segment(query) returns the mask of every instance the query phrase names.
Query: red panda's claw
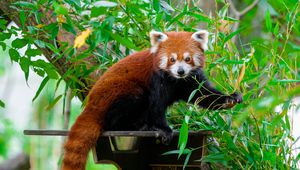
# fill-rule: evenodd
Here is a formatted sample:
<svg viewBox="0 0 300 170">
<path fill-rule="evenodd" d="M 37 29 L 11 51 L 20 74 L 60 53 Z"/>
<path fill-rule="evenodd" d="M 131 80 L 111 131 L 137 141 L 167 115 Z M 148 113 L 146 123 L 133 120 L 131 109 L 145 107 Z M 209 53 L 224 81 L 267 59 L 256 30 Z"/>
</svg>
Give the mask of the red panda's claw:
<svg viewBox="0 0 300 170">
<path fill-rule="evenodd" d="M 173 134 L 174 133 L 170 132 L 161 131 L 162 143 L 166 145 L 169 145 L 171 142 L 173 138 Z"/>
<path fill-rule="evenodd" d="M 171 142 L 173 138 L 173 132 L 171 128 L 167 126 L 168 127 L 161 128 L 155 127 L 149 128 L 152 130 L 158 131 L 161 138 L 161 140 L 162 144 L 169 145 Z"/>
<path fill-rule="evenodd" d="M 238 103 L 242 103 L 243 99 L 242 100 L 242 95 L 240 93 L 234 92 L 234 93 L 226 97 L 225 103 L 226 104 L 222 107 L 226 109 L 227 108 L 231 108 L 237 104 Z"/>
<path fill-rule="evenodd" d="M 235 92 L 229 96 L 233 99 L 232 102 L 235 103 L 242 103 L 243 100 L 242 95 L 242 94 Z"/>
</svg>

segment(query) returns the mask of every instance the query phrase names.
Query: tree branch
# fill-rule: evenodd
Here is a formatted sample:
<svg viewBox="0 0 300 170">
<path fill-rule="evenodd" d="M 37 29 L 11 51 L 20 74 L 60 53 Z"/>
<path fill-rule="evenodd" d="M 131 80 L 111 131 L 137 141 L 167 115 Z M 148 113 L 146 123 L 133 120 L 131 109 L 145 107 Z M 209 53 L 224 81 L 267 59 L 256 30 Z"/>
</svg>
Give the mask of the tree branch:
<svg viewBox="0 0 300 170">
<path fill-rule="evenodd" d="M 233 2 L 231 1 L 233 0 L 228 0 L 229 6 L 231 10 L 234 14 L 235 15 L 239 17 L 243 16 L 244 15 L 252 9 L 258 4 L 259 0 L 256 0 L 251 3 L 253 4 L 251 4 L 244 9 L 245 10 L 239 11 L 237 10 Z"/>
<path fill-rule="evenodd" d="M 254 0 L 251 4 L 241 11 L 237 10 L 233 2 L 231 1 L 233 0 L 228 0 L 229 5 L 230 9 L 234 16 L 233 17 L 238 20 L 240 20 L 240 18 L 252 9 L 258 4 L 259 0 Z M 239 24 L 239 22 L 235 22 L 232 29 L 232 32 L 234 32 L 238 30 L 240 22 Z M 234 44 L 236 40 L 236 36 L 235 35 L 232 39 L 232 41 Z"/>
<path fill-rule="evenodd" d="M 43 54 L 50 63 L 55 67 L 57 72 L 63 77 L 63 76 L 68 70 L 71 66 L 70 65 L 67 61 L 65 57 L 56 58 L 54 54 L 50 49 L 46 48 L 39 48 L 43 53 Z M 21 24 L 20 18 L 15 9 L 11 8 L 12 5 L 19 0 L 0 0 L 0 8 L 1 14 L 2 14 L 11 21 L 13 21 L 18 25 L 20 26 Z M 42 23 L 45 25 L 50 24 L 55 19 L 51 18 L 52 12 L 48 10 L 42 9 L 41 10 L 41 11 L 46 13 L 46 17 L 42 17 Z M 80 99 L 83 100 L 87 94 L 87 92 L 86 87 L 82 87 L 81 85 L 78 85 L 79 91 L 77 94 Z M 35 15 L 31 15 L 26 18 L 26 22 L 25 25 L 29 25 L 31 26 L 38 25 L 34 16 Z M 58 41 L 60 37 L 63 41 L 65 37 L 69 38 L 69 39 L 73 37 L 74 39 L 74 36 L 67 32 L 60 29 L 59 32 L 58 37 Z M 45 42 L 47 43 L 54 44 L 56 43 L 52 41 L 48 38 L 42 34 L 39 34 L 38 37 L 40 40 Z M 80 77 L 77 79 L 83 80 L 83 82 L 89 83 L 92 82 L 88 80 L 94 79 L 96 78 L 86 77 Z M 68 80 L 68 77 L 66 77 L 65 80 Z M 86 63 L 92 64 L 88 61 Z M 59 35 L 63 35 L 64 36 L 59 36 Z M 69 40 L 69 42 L 71 41 L 73 40 Z"/>
<path fill-rule="evenodd" d="M 243 16 L 244 15 L 252 9 L 258 4 L 259 0 L 255 0 L 253 3 L 240 12 L 240 16 Z"/>
</svg>

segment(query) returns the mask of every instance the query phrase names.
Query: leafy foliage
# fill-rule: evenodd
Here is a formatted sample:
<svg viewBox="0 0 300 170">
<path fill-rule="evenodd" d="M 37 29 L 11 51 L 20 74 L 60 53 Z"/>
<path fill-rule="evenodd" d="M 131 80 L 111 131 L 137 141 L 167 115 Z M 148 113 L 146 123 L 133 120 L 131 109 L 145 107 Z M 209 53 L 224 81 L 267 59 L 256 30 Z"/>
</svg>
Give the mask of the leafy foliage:
<svg viewBox="0 0 300 170">
<path fill-rule="evenodd" d="M 188 130 L 214 130 L 213 139 L 209 146 L 210 154 L 200 160 L 211 163 L 216 170 L 220 165 L 234 169 L 295 169 L 299 160 L 300 155 L 292 155 L 293 145 L 297 139 L 291 135 L 292 127 L 291 121 L 287 114 L 288 108 L 292 106 L 291 99 L 300 93 L 300 88 L 296 85 L 300 80 L 299 70 L 300 66 L 299 49 L 299 1 L 295 0 L 288 1 L 284 0 L 274 1 L 261 0 L 258 6 L 249 11 L 240 21 L 230 17 L 229 12 L 229 5 L 223 1 L 217 1 L 216 10 L 210 15 L 204 13 L 196 1 L 132 1 L 113 1 L 65 0 L 60 1 L 41 0 L 37 1 L 19 1 L 14 4 L 14 8 L 18 11 L 21 23 L 20 28 L 12 27 L 6 28 L 6 20 L 0 18 L 0 29 L 4 29 L 0 34 L 0 45 L 3 50 L 8 50 L 10 59 L 19 64 L 24 73 L 26 80 L 32 71 L 44 78 L 33 100 L 37 99 L 46 85 L 53 80 L 57 80 L 56 89 L 60 86 L 61 80 L 67 80 L 66 84 L 73 89 L 74 95 L 89 88 L 84 77 L 91 81 L 90 75 L 97 70 L 104 71 L 114 63 L 134 51 L 149 47 L 148 32 L 153 29 L 163 31 L 195 31 L 199 24 L 205 25 L 210 33 L 209 49 L 206 53 L 207 58 L 206 71 L 208 76 L 218 88 L 230 94 L 235 91 L 242 91 L 245 101 L 231 110 L 225 111 L 208 111 L 191 104 L 179 103 L 169 109 L 168 115 L 170 122 L 175 129 L 180 129 L 180 139 L 178 145 L 178 151 L 171 151 L 165 154 L 176 154 L 186 157 L 187 162 L 191 153 L 195 148 L 186 148 Z M 38 58 L 44 49 L 50 50 L 54 59 L 66 58 L 66 70 L 64 74 L 58 76 L 54 64 Z M 26 16 L 34 16 L 37 25 L 28 25 Z M 60 100 L 65 97 L 58 95 L 49 106 L 49 111 Z M 10 44 L 5 41 L 13 36 L 17 36 L 21 32 L 22 37 L 17 38 Z M 275 107 L 281 103 L 284 107 L 280 113 L 275 112 Z M 230 30 L 236 22 L 240 22 L 240 28 L 234 31 Z M 76 36 L 80 45 L 72 43 Z M 248 0 L 242 3 L 242 5 L 248 4 L 252 1 Z M 69 38 L 62 35 L 73 35 Z M 19 51 L 24 48 L 25 54 Z M 41 14 L 40 9 L 47 12 Z M 232 40 L 237 36 L 237 41 Z M 86 30 L 90 30 L 87 35 Z"/>
</svg>

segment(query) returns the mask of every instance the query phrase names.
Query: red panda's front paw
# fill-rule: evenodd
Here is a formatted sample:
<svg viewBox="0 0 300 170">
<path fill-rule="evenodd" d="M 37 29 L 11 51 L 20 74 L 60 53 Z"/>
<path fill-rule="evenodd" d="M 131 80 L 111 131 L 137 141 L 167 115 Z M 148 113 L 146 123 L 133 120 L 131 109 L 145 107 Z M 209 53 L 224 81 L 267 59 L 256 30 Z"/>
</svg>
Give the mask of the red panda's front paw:
<svg viewBox="0 0 300 170">
<path fill-rule="evenodd" d="M 225 104 L 224 108 L 231 108 L 237 104 L 238 103 L 242 103 L 243 99 L 241 94 L 236 92 L 234 92 L 234 93 L 227 97 L 226 96 Z"/>
<path fill-rule="evenodd" d="M 173 133 L 171 129 L 170 130 L 164 131 L 162 131 L 160 132 L 161 136 L 162 140 L 161 138 L 163 144 L 168 145 L 170 144 L 173 138 Z"/>
<path fill-rule="evenodd" d="M 161 138 L 161 142 L 166 145 L 170 144 L 171 140 L 172 142 L 173 137 L 173 133 L 172 129 L 168 126 L 164 127 L 154 127 L 150 128 L 151 130 L 158 131 Z"/>
</svg>

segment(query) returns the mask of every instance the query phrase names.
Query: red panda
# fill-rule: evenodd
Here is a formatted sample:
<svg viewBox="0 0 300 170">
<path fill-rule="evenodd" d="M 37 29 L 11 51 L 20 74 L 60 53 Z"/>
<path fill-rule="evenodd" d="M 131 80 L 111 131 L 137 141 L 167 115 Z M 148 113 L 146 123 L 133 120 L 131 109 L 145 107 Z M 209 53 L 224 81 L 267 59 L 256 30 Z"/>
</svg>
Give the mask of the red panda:
<svg viewBox="0 0 300 170">
<path fill-rule="evenodd" d="M 198 104 L 203 107 L 211 109 L 221 109 L 230 108 L 242 101 L 242 96 L 237 93 L 226 95 L 212 87 L 203 72 L 205 59 L 204 52 L 207 48 L 208 38 L 208 32 L 203 30 L 194 33 L 188 32 L 168 32 L 164 33 L 155 31 L 150 31 L 151 48 L 131 55 L 126 57 L 115 64 L 104 73 L 92 88 L 88 96 L 88 101 L 83 111 L 77 119 L 71 129 L 64 147 L 64 154 L 62 170 L 84 170 L 86 164 L 88 152 L 92 148 L 103 131 L 112 130 L 155 130 L 160 131 L 163 143 L 169 143 L 172 138 L 172 130 L 168 125 L 165 116 L 165 112 L 168 106 L 179 100 L 183 100 L 187 101 L 192 91 L 199 88 L 194 97 L 193 102 L 200 97 L 205 97 Z M 200 87 L 198 83 L 203 83 Z"/>
</svg>

